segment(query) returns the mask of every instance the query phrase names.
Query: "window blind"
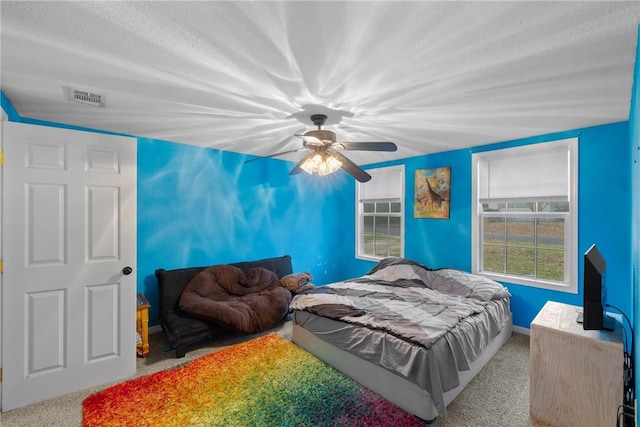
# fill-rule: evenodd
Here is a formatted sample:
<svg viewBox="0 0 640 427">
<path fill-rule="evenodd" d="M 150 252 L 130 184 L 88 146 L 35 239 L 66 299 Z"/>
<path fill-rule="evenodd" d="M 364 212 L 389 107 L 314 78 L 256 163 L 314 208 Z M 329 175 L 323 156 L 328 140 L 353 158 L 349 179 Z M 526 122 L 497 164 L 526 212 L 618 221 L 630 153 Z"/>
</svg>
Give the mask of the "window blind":
<svg viewBox="0 0 640 427">
<path fill-rule="evenodd" d="M 359 201 L 368 200 L 377 200 L 381 201 L 385 200 L 392 201 L 400 200 L 402 196 L 403 186 L 403 171 L 401 167 L 387 167 L 383 168 L 366 170 L 373 177 L 367 183 L 358 183 L 359 187 Z"/>
<path fill-rule="evenodd" d="M 570 148 L 568 140 L 563 140 L 522 147 L 511 148 L 493 151 L 479 155 L 478 162 L 478 198 L 480 203 L 495 203 L 511 201 L 568 201 L 570 192 Z"/>
</svg>

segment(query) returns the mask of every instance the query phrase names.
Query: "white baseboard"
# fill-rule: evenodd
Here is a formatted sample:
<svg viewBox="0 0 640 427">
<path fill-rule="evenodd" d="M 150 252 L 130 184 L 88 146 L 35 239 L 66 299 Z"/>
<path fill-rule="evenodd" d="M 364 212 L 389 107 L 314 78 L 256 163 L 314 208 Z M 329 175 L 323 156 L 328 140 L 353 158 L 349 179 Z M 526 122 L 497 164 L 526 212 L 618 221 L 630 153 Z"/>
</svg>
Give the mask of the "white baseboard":
<svg viewBox="0 0 640 427">
<path fill-rule="evenodd" d="M 161 333 L 162 331 L 162 327 L 159 325 L 149 326 L 148 333 L 150 334 Z"/>
<path fill-rule="evenodd" d="M 530 329 L 528 328 L 521 327 L 514 325 L 513 328 L 513 332 L 515 332 L 529 336 L 530 336 Z"/>
</svg>

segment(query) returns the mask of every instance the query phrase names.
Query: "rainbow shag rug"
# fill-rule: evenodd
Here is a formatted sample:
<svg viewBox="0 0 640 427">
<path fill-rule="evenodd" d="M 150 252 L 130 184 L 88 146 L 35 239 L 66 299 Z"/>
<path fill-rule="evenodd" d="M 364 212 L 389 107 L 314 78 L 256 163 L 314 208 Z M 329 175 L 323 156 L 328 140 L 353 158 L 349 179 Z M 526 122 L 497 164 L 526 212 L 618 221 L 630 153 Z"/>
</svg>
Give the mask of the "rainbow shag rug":
<svg viewBox="0 0 640 427">
<path fill-rule="evenodd" d="M 426 426 L 425 422 L 394 405 L 278 335 L 271 334 L 203 356 L 183 366 L 118 384 L 88 397 L 83 401 L 83 426 L 282 426 Z"/>
</svg>

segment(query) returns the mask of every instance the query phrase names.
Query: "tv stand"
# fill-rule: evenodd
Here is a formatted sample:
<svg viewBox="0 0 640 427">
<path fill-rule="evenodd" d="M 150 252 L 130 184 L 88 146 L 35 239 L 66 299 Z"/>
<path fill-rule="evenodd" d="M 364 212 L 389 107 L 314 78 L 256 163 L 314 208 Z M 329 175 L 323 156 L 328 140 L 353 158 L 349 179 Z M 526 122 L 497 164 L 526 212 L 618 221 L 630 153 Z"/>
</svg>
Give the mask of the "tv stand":
<svg viewBox="0 0 640 427">
<path fill-rule="evenodd" d="M 530 353 L 530 413 L 532 418 L 554 426 L 604 426 L 615 425 L 618 406 L 623 403 L 623 366 L 624 362 L 621 325 L 615 321 L 613 331 L 585 330 L 576 321 L 576 314 L 581 311 L 581 307 L 548 301 L 531 324 Z"/>
</svg>

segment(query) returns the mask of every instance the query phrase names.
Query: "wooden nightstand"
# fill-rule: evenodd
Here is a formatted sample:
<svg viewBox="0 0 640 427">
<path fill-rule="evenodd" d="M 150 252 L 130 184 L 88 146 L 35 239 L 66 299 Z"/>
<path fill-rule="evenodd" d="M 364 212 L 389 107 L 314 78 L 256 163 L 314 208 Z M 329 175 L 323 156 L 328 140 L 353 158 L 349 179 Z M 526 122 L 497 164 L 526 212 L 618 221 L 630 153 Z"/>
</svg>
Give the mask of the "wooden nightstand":
<svg viewBox="0 0 640 427">
<path fill-rule="evenodd" d="M 146 357 L 149 353 L 148 328 L 148 309 L 150 305 L 143 293 L 137 293 L 137 310 L 136 314 L 137 332 L 141 338 L 141 342 L 137 343 L 137 355 L 140 357 Z"/>
<path fill-rule="evenodd" d="M 531 324 L 530 351 L 530 413 L 533 418 L 555 426 L 616 426 L 616 415 L 618 406 L 622 404 L 623 376 L 623 366 L 624 362 L 621 325 L 616 322 L 615 330 L 611 332 L 606 331 L 584 330 L 582 325 L 575 321 L 580 307 L 548 301 Z"/>
</svg>

